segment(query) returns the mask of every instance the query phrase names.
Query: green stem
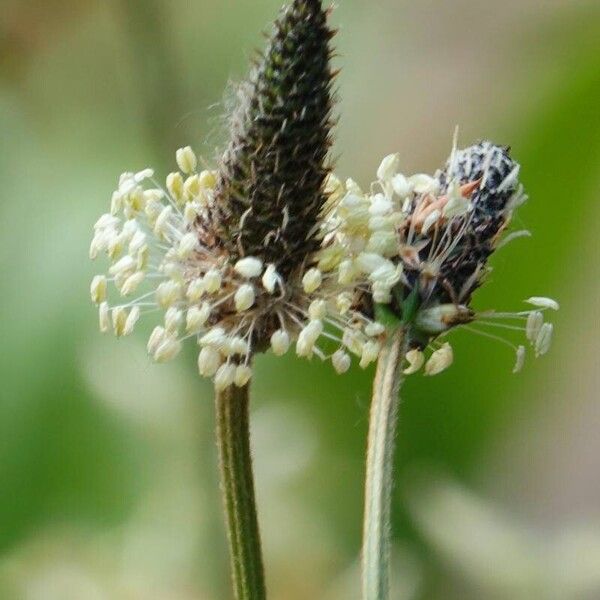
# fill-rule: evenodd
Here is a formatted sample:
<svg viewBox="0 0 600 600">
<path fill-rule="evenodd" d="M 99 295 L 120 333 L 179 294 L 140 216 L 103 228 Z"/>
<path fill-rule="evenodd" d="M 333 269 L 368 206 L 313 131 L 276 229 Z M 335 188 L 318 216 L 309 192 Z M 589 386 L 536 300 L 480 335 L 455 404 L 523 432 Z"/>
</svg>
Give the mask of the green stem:
<svg viewBox="0 0 600 600">
<path fill-rule="evenodd" d="M 389 596 L 391 495 L 393 484 L 393 464 L 398 407 L 400 402 L 399 391 L 402 380 L 402 361 L 406 348 L 406 337 L 403 327 L 398 327 L 389 333 L 388 338 L 379 356 L 373 390 L 370 418 L 367 456 L 362 561 L 363 600 L 387 600 Z"/>
<path fill-rule="evenodd" d="M 266 596 L 259 530 L 256 509 L 249 434 L 249 386 L 240 387 L 231 386 L 225 390 L 216 393 L 217 440 L 219 452 L 221 486 L 225 510 L 230 552 L 233 586 L 236 600 L 264 600 Z"/>
</svg>

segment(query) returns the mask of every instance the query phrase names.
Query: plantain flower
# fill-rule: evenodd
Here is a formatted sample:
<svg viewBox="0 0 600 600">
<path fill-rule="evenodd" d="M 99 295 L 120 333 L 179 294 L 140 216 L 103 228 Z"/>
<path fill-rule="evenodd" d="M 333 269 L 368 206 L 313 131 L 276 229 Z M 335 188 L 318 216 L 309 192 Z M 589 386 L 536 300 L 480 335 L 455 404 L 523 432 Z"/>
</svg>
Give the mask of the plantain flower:
<svg viewBox="0 0 600 600">
<path fill-rule="evenodd" d="M 140 318 L 162 314 L 148 339 L 148 352 L 158 363 L 175 359 L 188 338 L 197 342 L 199 375 L 213 379 L 217 389 L 246 385 L 251 376 L 252 355 L 271 348 L 278 357 L 294 346 L 299 357 L 329 359 L 338 373 L 350 367 L 350 352 L 358 356 L 363 367 L 376 360 L 381 326 L 354 306 L 356 292 L 350 280 L 344 286 L 323 266 L 320 251 L 323 242 L 322 213 L 338 199 L 339 189 L 328 162 L 332 124 L 332 83 L 335 78 L 330 66 L 332 30 L 327 26 L 327 14 L 318 0 L 296 0 L 283 10 L 273 29 L 268 48 L 246 84 L 240 85 L 238 106 L 230 118 L 231 140 L 215 169 L 199 169 L 200 161 L 190 146 L 176 150 L 178 170 L 168 175 L 162 186 L 151 169 L 124 173 L 112 197 L 111 209 L 96 222 L 89 257 L 105 253 L 111 262 L 107 273 L 94 276 L 90 291 L 92 301 L 98 305 L 101 332 L 112 330 L 118 336 L 130 335 Z"/>
<path fill-rule="evenodd" d="M 436 339 L 458 326 L 468 327 L 479 334 L 498 339 L 512 346 L 516 355 L 515 372 L 523 367 L 526 347 L 516 345 L 487 331 L 469 327 L 474 321 L 485 327 L 496 327 L 522 331 L 538 357 L 548 351 L 553 331 L 552 325 L 544 322 L 542 311 L 559 309 L 556 300 L 534 296 L 526 301 L 535 308 L 512 313 L 475 312 L 470 306 L 473 293 L 484 281 L 490 270 L 488 259 L 499 246 L 526 233 L 518 231 L 503 238 L 513 213 L 527 198 L 519 181 L 520 166 L 510 156 L 509 149 L 485 141 L 461 150 L 454 148 L 445 166 L 432 176 L 420 173 L 408 177 L 401 173 L 399 155 L 393 154 L 383 158 L 375 181 L 365 193 L 352 179 L 343 184 L 336 179 L 337 201 L 331 204 L 323 227 L 324 235 L 320 264 L 329 277 L 336 277 L 340 283 L 353 285 L 356 293 L 349 308 L 361 311 L 368 319 L 380 314 L 390 315 L 407 327 L 410 341 L 405 374 L 415 373 L 424 365 L 426 374 L 433 375 L 442 371 L 452 363 L 453 354 L 447 341 L 440 347 Z M 426 363 L 422 353 L 429 346 L 434 352 Z"/>
</svg>

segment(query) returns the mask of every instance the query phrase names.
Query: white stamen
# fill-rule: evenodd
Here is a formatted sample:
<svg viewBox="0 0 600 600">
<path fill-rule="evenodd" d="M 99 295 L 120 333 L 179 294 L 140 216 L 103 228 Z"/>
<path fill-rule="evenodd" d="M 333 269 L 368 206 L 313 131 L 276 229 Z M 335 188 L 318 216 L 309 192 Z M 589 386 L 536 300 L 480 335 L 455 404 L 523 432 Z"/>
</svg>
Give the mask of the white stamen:
<svg viewBox="0 0 600 600">
<path fill-rule="evenodd" d="M 348 371 L 351 365 L 351 358 L 344 350 L 340 349 L 333 354 L 332 359 L 332 363 L 335 370 L 338 374 L 342 374 Z"/>
<path fill-rule="evenodd" d="M 189 174 L 195 171 L 197 164 L 197 158 L 194 152 L 190 146 L 185 147 L 181 148 L 176 151 L 176 160 L 179 167 L 184 174 Z"/>
<path fill-rule="evenodd" d="M 559 303 L 551 298 L 543 297 L 529 297 L 525 302 L 537 307 L 555 310 L 559 310 Z"/>
<path fill-rule="evenodd" d="M 210 317 L 211 309 L 208 303 L 204 302 L 200 307 L 196 306 L 193 306 L 188 309 L 186 317 L 186 331 L 189 333 L 199 333 Z"/>
<path fill-rule="evenodd" d="M 278 330 L 273 333 L 270 339 L 271 346 L 273 353 L 277 356 L 281 356 L 285 354 L 288 350 L 290 346 L 290 338 L 286 331 L 282 330 Z"/>
<path fill-rule="evenodd" d="M 310 305 L 308 311 L 309 316 L 311 320 L 315 320 L 324 319 L 327 313 L 327 306 L 325 300 L 314 300 Z"/>
<path fill-rule="evenodd" d="M 263 267 L 263 263 L 260 259 L 253 257 L 246 257 L 237 261 L 234 267 L 235 271 L 239 273 L 243 277 L 248 279 L 254 277 L 258 277 L 262 273 Z"/>
<path fill-rule="evenodd" d="M 210 377 L 214 376 L 220 366 L 222 361 L 220 352 L 216 348 L 209 346 L 202 348 L 199 354 L 197 363 L 200 375 L 206 377 Z"/>
<path fill-rule="evenodd" d="M 232 364 L 226 363 L 219 367 L 216 373 L 214 381 L 215 388 L 217 391 L 221 391 L 225 389 L 234 383 L 236 367 Z"/>
<path fill-rule="evenodd" d="M 222 275 L 218 270 L 214 269 L 210 269 L 204 276 L 203 281 L 205 290 L 209 293 L 215 293 L 219 291 L 221 287 L 222 281 Z"/>
<path fill-rule="evenodd" d="M 99 306 L 99 328 L 101 333 L 105 333 L 109 331 L 110 327 L 110 312 L 109 307 L 107 302 L 102 302 Z"/>
<path fill-rule="evenodd" d="M 244 365 L 240 365 L 235 368 L 234 383 L 237 387 L 243 387 L 248 383 L 252 376 L 252 370 L 250 366 Z"/>
<path fill-rule="evenodd" d="M 315 268 L 310 268 L 305 274 L 302 280 L 303 288 L 306 293 L 311 293 L 317 290 L 320 286 L 322 282 L 322 274 L 320 270 Z"/>
<path fill-rule="evenodd" d="M 120 291 L 123 296 L 127 296 L 133 293 L 139 286 L 143 281 L 145 277 L 145 273 L 142 271 L 136 271 L 125 280 L 122 286 Z"/>
<path fill-rule="evenodd" d="M 546 354 L 550 347 L 552 339 L 553 331 L 553 325 L 550 323 L 544 323 L 541 328 L 535 342 L 535 348 L 536 356 L 540 356 Z"/>
<path fill-rule="evenodd" d="M 106 298 L 107 284 L 106 277 L 102 275 L 98 275 L 93 278 L 90 288 L 90 292 L 91 298 L 93 303 L 98 304 L 102 303 Z"/>
<path fill-rule="evenodd" d="M 519 345 L 516 352 L 516 361 L 513 369 L 513 373 L 517 373 L 521 371 L 524 365 L 526 353 L 525 346 Z"/>
<path fill-rule="evenodd" d="M 159 345 L 154 354 L 154 358 L 156 362 L 161 363 L 167 362 L 175 358 L 181 350 L 181 342 L 174 337 L 167 334 Z"/>
<path fill-rule="evenodd" d="M 442 347 L 434 352 L 433 353 L 425 365 L 425 374 L 429 376 L 437 375 L 448 368 L 453 363 L 453 352 L 449 343 L 445 343 Z"/>
<path fill-rule="evenodd" d="M 536 340 L 541 328 L 543 324 L 543 317 L 542 313 L 538 311 L 535 311 L 528 314 L 526 325 L 526 337 L 532 344 Z"/>
<path fill-rule="evenodd" d="M 276 285 L 281 285 L 281 276 L 277 272 L 275 265 L 269 264 L 266 269 L 263 275 L 262 279 L 262 283 L 265 290 L 271 294 L 273 294 L 275 290 Z"/>
<path fill-rule="evenodd" d="M 413 374 L 419 371 L 422 367 L 425 361 L 425 357 L 422 351 L 415 348 L 411 350 L 406 353 L 405 357 L 409 365 L 406 369 L 402 372 L 407 375 Z"/>
<path fill-rule="evenodd" d="M 252 285 L 248 284 L 244 284 L 239 287 L 234 296 L 234 301 L 237 312 L 242 312 L 252 307 L 254 303 L 256 298 L 254 289 Z"/>
</svg>

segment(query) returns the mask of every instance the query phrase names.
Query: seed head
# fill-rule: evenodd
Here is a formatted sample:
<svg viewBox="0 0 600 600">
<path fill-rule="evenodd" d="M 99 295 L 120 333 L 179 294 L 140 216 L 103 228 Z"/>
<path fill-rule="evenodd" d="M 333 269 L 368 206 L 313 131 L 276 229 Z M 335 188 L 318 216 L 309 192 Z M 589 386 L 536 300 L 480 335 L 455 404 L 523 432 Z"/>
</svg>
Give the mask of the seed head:
<svg viewBox="0 0 600 600">
<path fill-rule="evenodd" d="M 332 113 L 331 89 L 334 76 L 330 66 L 330 41 L 335 33 L 327 25 L 327 13 L 323 10 L 320 0 L 294 0 L 282 13 L 274 26 L 268 47 L 247 83 L 240 88 L 239 104 L 231 119 L 232 138 L 219 166 L 214 208 L 211 212 L 211 229 L 233 260 L 255 255 L 272 264 L 284 278 L 303 266 L 308 255 L 318 247 L 318 219 L 326 200 L 324 184 L 330 169 L 327 163 L 327 155 L 331 143 Z"/>
</svg>

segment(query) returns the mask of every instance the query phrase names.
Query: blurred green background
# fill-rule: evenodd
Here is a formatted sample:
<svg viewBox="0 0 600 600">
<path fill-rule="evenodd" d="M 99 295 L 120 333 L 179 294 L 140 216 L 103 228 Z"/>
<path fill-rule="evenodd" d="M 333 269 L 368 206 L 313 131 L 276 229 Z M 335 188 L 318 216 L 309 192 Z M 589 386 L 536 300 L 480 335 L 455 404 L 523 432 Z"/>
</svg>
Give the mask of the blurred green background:
<svg viewBox="0 0 600 600">
<path fill-rule="evenodd" d="M 95 310 L 88 301 L 88 284 L 97 267 L 86 259 L 93 222 L 106 209 L 119 172 L 154 166 L 163 177 L 174 165 L 175 148 L 189 143 L 211 163 L 226 134 L 222 121 L 229 81 L 243 78 L 253 49 L 264 44 L 260 34 L 277 13 L 281 0 L 46 0 L 3 0 L 0 19 L 0 339 L 0 599 L 5 600 L 220 600 L 230 598 L 227 558 L 216 476 L 211 389 L 196 376 L 192 351 L 166 367 L 149 363 L 142 335 L 118 341 L 98 335 Z M 561 302 L 551 354 L 512 377 L 513 354 L 502 345 L 465 333 L 453 334 L 456 362 L 451 370 L 435 378 L 411 377 L 403 396 L 394 502 L 394 600 L 600 599 L 600 403 L 598 237 L 600 218 L 600 4 L 595 0 L 505 0 L 501 2 L 454 1 L 343 0 L 333 14 L 338 34 L 339 97 L 338 172 L 367 185 L 385 153 L 400 152 L 403 172 L 433 171 L 448 155 L 454 126 L 460 124 L 463 145 L 483 137 L 511 145 L 531 199 L 518 215 L 518 224 L 534 230 L 533 239 L 516 241 L 493 258 L 494 275 L 475 301 L 482 308 L 514 309 L 529 295 L 552 295 Z M 371 371 L 336 377 L 329 365 L 259 357 L 252 420 L 261 519 L 271 599 L 357 600 L 363 465 Z"/>
</svg>

